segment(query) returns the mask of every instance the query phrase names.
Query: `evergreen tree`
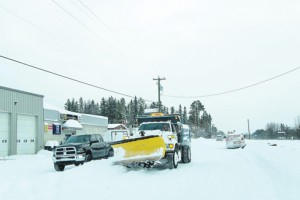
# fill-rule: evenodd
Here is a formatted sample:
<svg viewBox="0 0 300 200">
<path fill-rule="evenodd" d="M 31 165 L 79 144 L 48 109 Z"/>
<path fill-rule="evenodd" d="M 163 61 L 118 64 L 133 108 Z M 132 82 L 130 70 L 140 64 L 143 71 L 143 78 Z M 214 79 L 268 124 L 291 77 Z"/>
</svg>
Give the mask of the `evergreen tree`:
<svg viewBox="0 0 300 200">
<path fill-rule="evenodd" d="M 116 114 L 116 121 L 117 123 L 121 123 L 125 124 L 126 122 L 126 105 L 125 100 L 123 97 L 122 99 L 117 101 Z"/>
<path fill-rule="evenodd" d="M 191 104 L 190 108 L 189 117 L 189 121 L 192 125 L 193 123 L 195 127 L 200 127 L 200 112 L 205 110 L 205 109 L 202 103 L 198 100 L 196 101 L 195 101 Z"/>
<path fill-rule="evenodd" d="M 121 98 L 119 105 L 120 107 L 121 118 L 123 123 L 127 123 L 127 115 L 126 102 L 124 98 Z"/>
<path fill-rule="evenodd" d="M 201 117 L 201 127 L 204 128 L 206 135 L 206 137 L 210 138 L 212 133 L 212 123 L 211 125 L 212 119 L 210 114 L 208 114 L 205 110 L 203 114 Z"/>
<path fill-rule="evenodd" d="M 152 102 L 150 105 L 150 109 L 157 108 L 158 108 L 158 102 Z"/>
<path fill-rule="evenodd" d="M 70 99 L 67 99 L 67 101 L 64 106 L 65 109 L 70 111 L 71 109 L 71 103 Z"/>
<path fill-rule="evenodd" d="M 172 105 L 170 109 L 170 114 L 174 114 L 175 113 L 175 109 Z"/>
<path fill-rule="evenodd" d="M 137 102 L 138 106 L 137 116 L 138 115 L 143 115 L 144 113 L 144 111 L 147 107 L 146 103 L 144 102 L 146 101 L 141 98 L 139 98 Z"/>
<path fill-rule="evenodd" d="M 120 102 L 121 101 L 117 100 L 116 109 L 116 116 L 115 117 L 116 123 L 122 123 L 122 115 Z"/>
<path fill-rule="evenodd" d="M 158 108 L 158 102 L 152 102 L 149 107 L 142 98 L 138 98 L 135 96 L 127 105 L 124 98 L 117 100 L 111 96 L 107 100 L 104 98 L 101 99 L 100 104 L 95 102 L 94 100 L 83 101 L 81 96 L 77 102 L 73 97 L 71 101 L 69 98 L 65 104 L 65 108 L 70 111 L 89 114 L 99 115 L 108 117 L 110 123 L 125 123 L 128 125 L 134 125 L 136 121 L 136 116 L 144 114 L 144 110 L 147 108 Z M 180 103 L 178 111 L 182 118 L 182 122 L 194 126 L 194 131 L 199 132 L 204 130 L 208 133 L 217 132 L 217 128 L 212 124 L 212 119 L 211 115 L 206 112 L 203 104 L 199 100 L 192 102 L 190 107 L 189 116 L 188 115 L 187 109 L 184 105 L 183 111 Z M 299 129 L 292 131 L 286 126 L 283 125 L 279 127 L 283 130 L 288 131 L 290 135 L 298 136 Z M 165 114 L 169 114 L 169 108 L 161 104 L 161 112 Z M 173 105 L 170 109 L 170 113 L 173 114 L 177 111 Z M 268 133 L 274 137 L 274 133 L 273 129 L 269 129 Z M 201 117 L 202 111 L 203 113 Z M 300 139 L 300 132 L 299 137 Z"/>
<path fill-rule="evenodd" d="M 181 104 L 180 103 L 178 111 L 180 116 L 182 116 L 183 115 L 182 108 Z"/>
<path fill-rule="evenodd" d="M 130 103 L 128 105 L 128 113 L 129 123 L 130 125 L 134 125 L 135 123 L 135 118 L 136 116 L 134 110 L 134 101 L 132 100 L 130 100 Z"/>
<path fill-rule="evenodd" d="M 161 112 L 165 114 L 169 114 L 169 108 L 165 106 L 162 105 L 161 108 Z"/>
<path fill-rule="evenodd" d="M 106 116 L 107 118 L 108 114 L 107 103 L 105 98 L 102 98 L 100 104 L 100 115 L 102 116 Z"/>
<path fill-rule="evenodd" d="M 78 112 L 78 102 L 74 100 L 76 99 L 72 98 L 71 105 L 71 110 L 70 111 L 74 112 Z"/>
<path fill-rule="evenodd" d="M 91 100 L 88 100 L 85 105 L 85 113 L 87 114 L 91 114 L 92 110 L 91 112 Z"/>
<path fill-rule="evenodd" d="M 82 96 L 81 98 L 80 96 L 78 109 L 79 113 L 84 113 L 84 104 Z"/>
<path fill-rule="evenodd" d="M 295 139 L 300 139 L 300 116 L 296 116 L 298 117 L 295 119 Z"/>
<path fill-rule="evenodd" d="M 96 103 L 95 108 L 95 113 L 96 115 L 100 115 L 100 107 L 99 103 Z"/>
<path fill-rule="evenodd" d="M 116 123 L 116 116 L 117 112 L 116 107 L 117 104 L 116 99 L 111 96 L 111 97 L 108 98 L 107 105 L 107 116 L 110 124 L 111 123 Z"/>
<path fill-rule="evenodd" d="M 94 100 L 91 100 L 90 109 L 90 113 L 88 114 L 92 114 L 95 115 L 97 111 L 96 112 L 97 108 L 96 110 L 96 105 Z"/>
</svg>

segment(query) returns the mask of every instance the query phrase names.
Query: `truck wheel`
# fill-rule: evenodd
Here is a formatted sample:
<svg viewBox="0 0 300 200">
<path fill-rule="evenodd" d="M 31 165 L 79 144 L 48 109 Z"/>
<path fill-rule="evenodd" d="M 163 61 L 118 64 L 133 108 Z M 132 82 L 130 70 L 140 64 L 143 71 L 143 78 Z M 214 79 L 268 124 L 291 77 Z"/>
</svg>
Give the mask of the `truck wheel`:
<svg viewBox="0 0 300 200">
<path fill-rule="evenodd" d="M 110 148 L 108 151 L 107 155 L 103 158 L 108 159 L 109 157 L 113 157 L 114 156 L 114 152 L 113 148 Z"/>
<path fill-rule="evenodd" d="M 191 151 L 189 147 L 187 146 L 183 146 L 182 155 L 182 159 L 183 163 L 186 163 L 191 162 Z"/>
<path fill-rule="evenodd" d="M 179 161 L 180 159 L 179 160 L 178 150 L 176 149 L 173 155 L 173 160 L 174 160 L 173 164 L 174 162 L 174 168 L 177 168 L 178 166 Z"/>
<path fill-rule="evenodd" d="M 54 164 L 54 167 L 56 171 L 64 171 L 65 165 Z"/>
<path fill-rule="evenodd" d="M 108 155 L 108 157 L 113 157 L 114 156 L 114 152 L 113 148 L 110 148 Z"/>
<path fill-rule="evenodd" d="M 168 159 L 167 164 L 169 169 L 173 169 L 174 167 L 174 158 L 173 160 L 174 154 L 172 153 L 171 155 L 171 153 L 167 155 L 167 161 Z"/>
<path fill-rule="evenodd" d="M 177 149 L 173 152 L 175 153 L 171 153 L 167 155 L 168 165 L 169 169 L 173 169 L 174 168 L 176 169 L 178 166 L 179 159 L 178 155 L 178 151 Z"/>
<path fill-rule="evenodd" d="M 191 150 L 192 149 L 188 148 L 188 162 L 191 162 Z"/>
<path fill-rule="evenodd" d="M 86 162 L 91 162 L 89 161 L 93 160 L 92 154 L 91 153 L 87 153 L 85 159 Z"/>
</svg>

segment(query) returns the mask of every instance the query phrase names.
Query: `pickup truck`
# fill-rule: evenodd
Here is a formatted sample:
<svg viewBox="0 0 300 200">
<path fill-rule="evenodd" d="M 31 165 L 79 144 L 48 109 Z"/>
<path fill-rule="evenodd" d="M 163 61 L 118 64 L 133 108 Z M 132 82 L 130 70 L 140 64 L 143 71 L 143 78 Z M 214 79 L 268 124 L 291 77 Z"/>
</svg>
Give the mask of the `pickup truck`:
<svg viewBox="0 0 300 200">
<path fill-rule="evenodd" d="M 101 135 L 97 134 L 91 134 L 87 135 L 73 135 L 68 138 L 64 143 L 56 147 L 53 151 L 53 159 L 54 167 L 56 171 L 63 171 L 66 165 L 70 165 L 74 164 L 76 166 L 92 160 L 97 159 L 106 158 L 114 156 L 114 151 L 110 144 L 106 143 L 103 139 Z"/>
</svg>

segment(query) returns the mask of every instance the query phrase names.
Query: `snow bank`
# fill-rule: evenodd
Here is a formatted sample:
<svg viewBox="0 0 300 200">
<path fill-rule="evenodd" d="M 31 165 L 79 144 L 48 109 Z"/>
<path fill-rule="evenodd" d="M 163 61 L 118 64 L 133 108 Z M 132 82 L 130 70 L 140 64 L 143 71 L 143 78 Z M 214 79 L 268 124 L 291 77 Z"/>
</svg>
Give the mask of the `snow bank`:
<svg viewBox="0 0 300 200">
<path fill-rule="evenodd" d="M 42 150 L 37 155 L 11 156 L 5 161 L 0 160 L 0 198 L 6 200 L 54 200 L 63 200 L 70 199 L 74 200 L 91 199 L 129 199 L 133 200 L 138 199 L 148 200 L 159 199 L 194 199 L 251 200 L 255 199 L 290 200 L 300 200 L 299 182 L 300 178 L 300 141 L 246 141 L 247 145 L 244 149 L 226 149 L 225 141 L 220 141 L 201 139 L 192 141 L 192 162 L 188 164 L 179 164 L 178 169 L 129 169 L 125 167 L 113 165 L 113 159 L 106 159 L 93 161 L 78 167 L 68 166 L 64 172 L 55 172 L 52 161 L 52 153 Z M 278 144 L 270 147 L 270 142 Z"/>
</svg>

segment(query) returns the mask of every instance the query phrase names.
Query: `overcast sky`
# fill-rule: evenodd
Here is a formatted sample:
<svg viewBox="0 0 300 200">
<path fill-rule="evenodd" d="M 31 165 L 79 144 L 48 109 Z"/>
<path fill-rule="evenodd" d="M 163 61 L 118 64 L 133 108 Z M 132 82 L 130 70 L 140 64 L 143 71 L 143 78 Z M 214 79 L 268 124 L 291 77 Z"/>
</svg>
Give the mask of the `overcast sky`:
<svg viewBox="0 0 300 200">
<path fill-rule="evenodd" d="M 167 78 L 162 83 L 164 90 L 161 99 L 163 104 L 168 107 L 182 105 L 188 108 L 193 101 L 200 100 L 211 115 L 215 126 L 225 132 L 233 130 L 240 132 L 247 132 L 247 120 L 249 118 L 251 133 L 258 129 L 264 129 L 269 122 L 283 123 L 294 128 L 296 117 L 300 115 L 300 69 L 265 83 L 244 90 L 217 96 L 197 98 L 175 98 L 169 96 L 193 97 L 225 92 L 260 82 L 299 67 L 300 53 L 300 0 L 214 0 L 210 1 L 200 0 L 129 0 L 55 0 L 0 0 L 0 54 L 47 70 L 132 96 L 137 96 L 152 101 L 157 101 L 157 84 L 153 79 L 159 76 Z M 119 99 L 123 96 L 83 85 L 0 58 L 0 85 L 2 86 L 44 95 L 45 102 L 62 108 L 68 97 L 77 99 L 82 96 L 84 100 L 94 99 L 99 102 L 101 98 L 112 96 Z M 128 102 L 131 98 L 125 97 Z"/>
</svg>

